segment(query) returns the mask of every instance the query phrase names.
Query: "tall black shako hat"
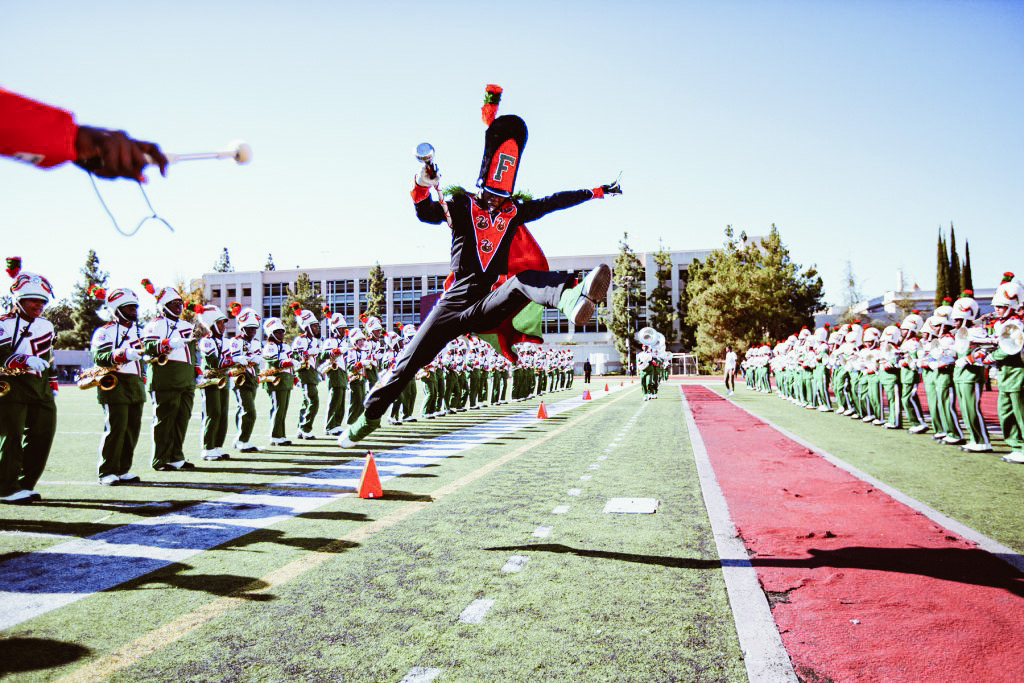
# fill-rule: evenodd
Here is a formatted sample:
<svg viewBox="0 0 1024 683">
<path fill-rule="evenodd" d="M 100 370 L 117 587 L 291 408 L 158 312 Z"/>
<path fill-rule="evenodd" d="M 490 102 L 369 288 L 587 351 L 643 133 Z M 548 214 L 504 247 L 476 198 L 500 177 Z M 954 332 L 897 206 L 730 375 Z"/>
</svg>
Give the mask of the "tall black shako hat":
<svg viewBox="0 0 1024 683">
<path fill-rule="evenodd" d="M 485 132 L 485 146 L 477 186 L 494 194 L 507 197 L 513 193 L 522 155 L 528 136 L 526 124 L 520 117 L 513 115 L 504 115 L 494 119 Z"/>
</svg>

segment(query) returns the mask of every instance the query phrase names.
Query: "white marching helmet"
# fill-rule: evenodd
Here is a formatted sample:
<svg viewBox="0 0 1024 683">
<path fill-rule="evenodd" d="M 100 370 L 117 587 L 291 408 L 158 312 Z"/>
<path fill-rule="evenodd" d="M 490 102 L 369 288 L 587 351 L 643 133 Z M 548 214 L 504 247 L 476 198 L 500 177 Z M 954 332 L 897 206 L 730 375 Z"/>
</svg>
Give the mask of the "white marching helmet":
<svg viewBox="0 0 1024 683">
<path fill-rule="evenodd" d="M 125 288 L 117 288 L 108 292 L 103 305 L 109 310 L 111 314 L 114 314 L 118 308 L 128 305 L 139 305 L 139 301 L 138 297 L 131 289 Z"/>
<path fill-rule="evenodd" d="M 342 314 L 335 312 L 328 319 L 328 323 L 329 327 L 332 332 L 337 332 L 338 330 L 348 328 L 348 323 Z"/>
<path fill-rule="evenodd" d="M 953 305 L 953 309 L 950 317 L 955 320 L 960 319 L 970 321 L 974 321 L 979 314 L 979 304 L 973 297 L 973 291 L 966 290 L 963 297 L 957 299 Z"/>
<path fill-rule="evenodd" d="M 239 312 L 236 318 L 238 325 L 243 328 L 256 328 L 260 327 L 261 321 L 261 316 L 253 309 L 249 307 L 246 307 Z"/>
<path fill-rule="evenodd" d="M 308 310 L 295 307 L 293 310 L 298 326 L 305 331 L 309 331 L 313 324 L 315 324 L 319 322 L 314 314 Z"/>
<path fill-rule="evenodd" d="M 877 328 L 873 327 L 867 327 L 863 332 L 863 343 L 870 343 L 879 340 L 881 336 L 881 332 Z"/>
<path fill-rule="evenodd" d="M 1010 281 L 1002 283 L 998 286 L 992 298 L 991 303 L 992 307 L 1007 307 L 1015 311 L 1021 309 L 1022 297 L 1022 290 L 1020 284 L 1015 281 Z"/>
<path fill-rule="evenodd" d="M 802 340 L 808 337 L 812 334 L 807 327 L 803 327 L 798 334 L 798 339 Z"/>
<path fill-rule="evenodd" d="M 412 339 L 415 335 L 417 330 L 415 324 L 407 324 L 403 326 L 401 331 L 403 339 L 407 340 Z"/>
<path fill-rule="evenodd" d="M 864 329 L 858 324 L 851 324 L 848 332 L 846 333 L 845 340 L 848 343 L 854 344 L 859 346 L 863 341 L 864 337 Z"/>
<path fill-rule="evenodd" d="M 900 326 L 901 330 L 909 330 L 912 332 L 917 332 L 921 330 L 924 324 L 924 320 L 922 316 L 915 312 L 913 312 L 906 316 Z"/>
<path fill-rule="evenodd" d="M 267 338 L 271 337 L 274 332 L 278 330 L 284 331 L 285 328 L 280 318 L 274 317 L 268 317 L 263 323 L 263 327 L 264 333 Z"/>
<path fill-rule="evenodd" d="M 924 323 L 921 328 L 921 332 L 927 334 L 934 336 L 940 334 L 940 327 L 944 319 L 944 318 L 932 314 Z"/>
<path fill-rule="evenodd" d="M 220 308 L 215 305 L 203 305 L 203 310 L 199 315 L 202 322 L 205 327 L 212 331 L 217 321 L 226 321 L 229 319 Z"/>
<path fill-rule="evenodd" d="M 936 316 L 943 318 L 949 318 L 953 310 L 952 305 L 947 304 L 937 307 L 934 312 Z"/>
<path fill-rule="evenodd" d="M 383 330 L 383 326 L 381 322 L 378 317 L 372 316 L 368 316 L 364 322 L 363 320 L 363 325 L 367 333 L 371 334 L 375 331 L 379 330 Z"/>
<path fill-rule="evenodd" d="M 51 284 L 44 276 L 24 271 L 20 271 L 15 278 L 10 288 L 11 293 L 15 302 L 19 302 L 23 299 L 40 299 L 48 303 L 53 297 L 53 290 Z"/>
<path fill-rule="evenodd" d="M 814 339 L 819 342 L 826 342 L 829 334 L 827 329 L 823 327 L 818 327 L 813 334 Z"/>
<path fill-rule="evenodd" d="M 883 342 L 888 342 L 892 344 L 896 344 L 900 343 L 902 336 L 900 330 L 900 328 L 894 325 L 889 325 L 881 332 L 880 339 Z"/>
<path fill-rule="evenodd" d="M 366 337 L 362 330 L 357 327 L 349 334 L 348 338 L 351 344 L 354 346 L 360 341 L 364 342 L 366 341 Z"/>
</svg>

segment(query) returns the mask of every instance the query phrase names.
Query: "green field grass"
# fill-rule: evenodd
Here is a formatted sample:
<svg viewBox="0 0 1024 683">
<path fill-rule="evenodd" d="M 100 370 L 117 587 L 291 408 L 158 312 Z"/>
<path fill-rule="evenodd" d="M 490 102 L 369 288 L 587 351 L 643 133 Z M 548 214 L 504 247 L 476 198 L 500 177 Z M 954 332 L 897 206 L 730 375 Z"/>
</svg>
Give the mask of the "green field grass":
<svg viewBox="0 0 1024 683">
<path fill-rule="evenodd" d="M 65 675 L 122 680 L 399 680 L 413 667 L 438 667 L 441 681 L 532 680 L 739 681 L 746 677 L 683 422 L 677 387 L 665 386 L 660 401 L 642 403 L 636 386 L 386 482 L 384 500 L 344 498 L 8 629 L 6 659 L 17 643 L 17 662 L 35 661 L 34 669 L 13 675 L 13 680 L 51 680 Z M 40 506 L 0 509 L 2 529 L 79 537 L 245 489 L 271 488 L 281 479 L 354 459 L 326 439 L 208 464 L 190 473 L 155 473 L 148 469 L 148 434 L 138 448 L 142 486 L 104 488 L 95 484 L 95 452 L 102 418 L 93 396 L 65 391 L 61 397 L 60 433 L 40 491 L 46 499 Z M 498 415 L 537 409 L 535 400 L 379 431 L 368 440 L 375 451 L 413 442 Z M 601 512 L 608 497 L 657 497 L 662 505 L 655 515 L 609 515 Z M 0 533 L 0 550 L 9 557 L 68 539 Z M 459 614 L 476 598 L 495 601 L 481 624 L 459 623 Z M 501 571 L 514 554 L 529 559 L 520 573 Z M 549 403 L 581 392 L 576 389 L 544 397 Z M 198 452 L 198 422 L 194 420 L 188 437 Z M 532 536 L 538 526 L 553 527 L 546 539 Z M 610 446 L 631 418 L 636 418 L 615 448 Z M 570 506 L 564 514 L 551 513 L 558 504 Z"/>
</svg>

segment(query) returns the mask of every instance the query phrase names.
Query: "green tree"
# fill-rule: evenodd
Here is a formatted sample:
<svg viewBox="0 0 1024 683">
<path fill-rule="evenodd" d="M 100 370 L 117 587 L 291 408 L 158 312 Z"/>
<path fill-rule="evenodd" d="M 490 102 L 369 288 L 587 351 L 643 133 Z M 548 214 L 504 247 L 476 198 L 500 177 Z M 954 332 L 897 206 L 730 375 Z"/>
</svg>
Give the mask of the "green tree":
<svg viewBox="0 0 1024 683">
<path fill-rule="evenodd" d="M 674 343 L 676 337 L 673 321 L 677 318 L 672 302 L 672 296 L 671 283 L 673 266 L 670 253 L 665 249 L 659 241 L 659 250 L 653 254 L 656 270 L 655 278 L 658 283 L 647 298 L 648 314 L 648 324 L 664 335 L 668 344 Z"/>
<path fill-rule="evenodd" d="M 680 347 L 687 351 L 693 349 L 696 343 L 695 336 L 695 327 L 687 322 L 689 304 L 688 283 L 695 270 L 701 268 L 700 260 L 695 259 L 688 267 L 680 272 L 679 293 L 679 299 L 677 307 L 677 318 L 680 323 L 679 339 Z"/>
<path fill-rule="evenodd" d="M 287 340 L 294 339 L 300 332 L 296 318 L 292 311 L 293 304 L 298 303 L 301 308 L 310 311 L 319 319 L 323 304 L 323 299 L 306 272 L 299 272 L 294 285 L 287 288 L 287 297 L 282 312 L 282 321 L 285 327 L 285 336 Z"/>
<path fill-rule="evenodd" d="M 214 272 L 234 272 L 234 268 L 231 263 L 227 247 L 224 247 L 213 268 Z M 268 254 L 268 263 L 271 263 Z M 273 270 L 273 268 L 267 268 L 267 270 Z"/>
<path fill-rule="evenodd" d="M 90 249 L 87 254 L 86 262 L 80 272 L 84 278 L 74 286 L 70 304 L 72 309 L 71 316 L 73 327 L 57 335 L 54 342 L 55 348 L 68 349 L 88 349 L 94 330 L 105 323 L 97 313 L 104 303 L 90 293 L 90 288 L 94 286 L 104 288 L 109 274 L 99 269 L 99 259 L 95 251 Z"/>
<path fill-rule="evenodd" d="M 937 249 L 936 285 L 935 289 L 934 306 L 937 307 L 941 306 L 944 298 L 948 295 L 948 259 L 946 247 L 940 226 Z"/>
<path fill-rule="evenodd" d="M 43 317 L 47 320 L 54 326 L 55 340 L 54 342 L 55 348 L 63 348 L 58 345 L 62 332 L 69 331 L 74 328 L 73 307 L 69 301 L 65 298 L 55 303 L 52 303 L 46 307 Z"/>
<path fill-rule="evenodd" d="M 370 316 L 374 316 L 383 319 L 386 313 L 386 279 L 383 270 L 378 261 L 370 269 L 368 276 L 367 304 L 365 313 Z"/>
<path fill-rule="evenodd" d="M 954 226 L 951 221 L 950 249 L 949 270 L 947 281 L 948 295 L 954 299 L 959 298 L 962 291 L 961 286 L 961 265 L 957 251 Z"/>
<path fill-rule="evenodd" d="M 844 311 L 839 317 L 837 321 L 840 324 L 852 323 L 854 319 L 858 317 L 853 311 L 854 306 L 862 301 L 864 297 L 854 274 L 851 261 L 847 260 L 846 265 L 844 295 L 843 303 L 845 307 Z"/>
<path fill-rule="evenodd" d="M 637 346 L 635 335 L 639 326 L 639 311 L 645 286 L 643 265 L 628 244 L 628 233 L 624 233 L 620 245 L 620 251 L 616 258 L 613 269 L 612 307 L 604 317 L 604 323 L 613 335 L 616 349 L 620 355 L 620 361 L 627 370 L 633 358 L 633 353 Z"/>
<path fill-rule="evenodd" d="M 272 271 L 277 270 L 273 260 L 272 254 L 268 253 L 267 260 L 263 268 L 264 271 Z"/>
<path fill-rule="evenodd" d="M 974 290 L 970 257 L 969 242 L 965 241 L 965 255 L 961 277 L 962 281 L 962 286 L 964 290 Z"/>
<path fill-rule="evenodd" d="M 773 224 L 768 235 L 757 243 L 747 244 L 734 241 L 731 225 L 726 228 L 727 241 L 722 249 L 713 250 L 697 273 L 692 274 L 688 286 L 690 305 L 688 320 L 696 326 L 697 354 L 705 362 L 722 357 L 727 344 L 743 353 L 754 345 L 791 335 L 804 326 L 812 326 L 814 313 L 823 309 L 822 293 L 823 283 L 814 266 L 803 270 L 790 259 L 788 248 L 783 243 L 777 227 Z"/>
</svg>

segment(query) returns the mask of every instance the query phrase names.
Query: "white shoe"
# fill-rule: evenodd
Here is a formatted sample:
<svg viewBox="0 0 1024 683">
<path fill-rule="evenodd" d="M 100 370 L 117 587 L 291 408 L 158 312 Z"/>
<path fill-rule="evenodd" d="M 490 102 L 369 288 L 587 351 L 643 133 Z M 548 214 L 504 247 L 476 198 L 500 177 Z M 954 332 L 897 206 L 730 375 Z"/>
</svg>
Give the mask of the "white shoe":
<svg viewBox="0 0 1024 683">
<path fill-rule="evenodd" d="M 605 301 L 607 292 L 611 279 L 611 269 L 606 264 L 602 264 L 593 270 L 584 278 L 582 292 L 572 310 L 571 321 L 577 326 L 583 326 L 590 320 L 598 304 Z"/>
<path fill-rule="evenodd" d="M 1005 462 L 1017 464 L 1024 464 L 1024 453 L 1018 452 L 1012 452 L 1002 456 L 1002 460 Z"/>
<path fill-rule="evenodd" d="M 141 481 L 139 475 L 134 474 L 129 472 L 130 473 L 123 474 L 119 476 L 120 481 L 124 483 L 136 483 Z"/>
<path fill-rule="evenodd" d="M 880 419 L 876 419 L 871 422 L 874 426 L 881 426 L 887 423 L 884 420 Z"/>
<path fill-rule="evenodd" d="M 34 492 L 27 490 L 21 490 L 7 496 L 0 498 L 0 503 L 19 505 L 24 505 L 31 504 L 35 500 L 32 495 Z"/>
<path fill-rule="evenodd" d="M 915 426 L 909 429 L 908 432 L 914 434 L 922 433 L 928 429 L 928 425 L 924 424 Z"/>
<path fill-rule="evenodd" d="M 113 474 L 109 474 L 103 476 L 99 478 L 99 483 L 104 486 L 111 486 L 116 485 L 120 483 L 120 476 Z"/>
<path fill-rule="evenodd" d="M 982 453 L 986 452 L 990 452 L 993 450 L 991 447 L 984 444 L 980 444 L 975 442 L 970 442 L 960 447 L 962 450 L 970 452 Z"/>
</svg>

